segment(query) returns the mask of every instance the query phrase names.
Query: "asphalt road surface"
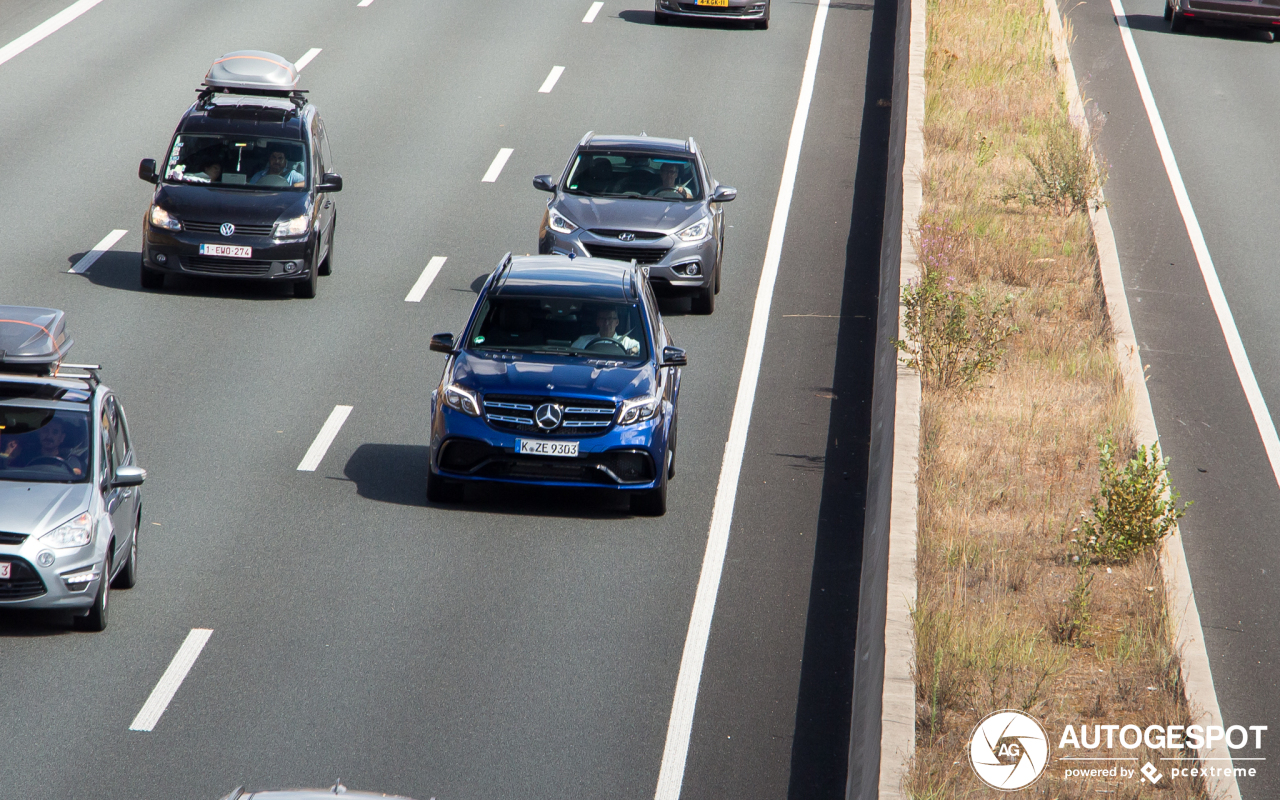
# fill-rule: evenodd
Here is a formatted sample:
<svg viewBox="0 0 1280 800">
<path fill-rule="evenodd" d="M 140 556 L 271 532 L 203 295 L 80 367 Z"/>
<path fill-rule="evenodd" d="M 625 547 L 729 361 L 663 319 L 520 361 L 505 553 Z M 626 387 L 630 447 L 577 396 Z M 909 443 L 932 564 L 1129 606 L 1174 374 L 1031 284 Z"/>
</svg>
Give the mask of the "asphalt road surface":
<svg viewBox="0 0 1280 800">
<path fill-rule="evenodd" d="M 0 797 L 59 800 L 218 798 L 232 787 L 332 784 L 426 798 L 652 798 L 752 314 L 817 3 L 775 0 L 768 32 L 727 25 L 655 26 L 646 0 L 608 0 L 588 24 L 589 1 L 358 0 L 105 0 L 0 65 L 0 302 L 65 308 L 77 361 L 101 362 L 104 380 L 121 396 L 148 479 L 144 488 L 138 588 L 113 594 L 111 626 L 104 634 L 75 633 L 62 617 L 0 617 Z M 888 50 L 869 41 L 892 36 L 892 4 L 831 2 L 799 167 L 683 783 L 685 798 L 843 798 L 884 165 Z M 529 185 L 534 173 L 556 173 L 586 130 L 697 138 L 717 178 L 740 191 L 730 207 L 723 288 L 714 317 L 690 316 L 686 300 L 663 304 L 669 327 L 690 355 L 683 382 L 678 472 L 663 519 L 636 518 L 610 493 L 482 490 L 461 507 L 425 503 L 428 401 L 443 360 L 426 349 L 430 333 L 461 328 L 481 280 L 507 251 L 533 252 L 544 196 Z M 139 287 L 139 237 L 151 187 L 135 178 L 139 159 L 159 157 L 213 58 L 246 47 L 298 58 L 319 47 L 301 77 L 324 116 L 342 177 L 334 267 L 315 300 L 294 300 L 286 288 L 179 279 L 159 293 Z M 128 729 L 193 628 L 213 631 L 151 731 Z M 70 0 L 0 4 L 0 47 L 64 10 Z M 314 472 L 297 466 L 337 405 L 352 409 Z M 128 232 L 81 276 L 67 269 L 115 229 Z M 433 256 L 448 259 L 419 303 L 404 300 Z M 514 151 L 494 182 L 480 181 L 502 147 Z M 565 67 L 550 93 L 538 92 L 554 66 Z"/>
<path fill-rule="evenodd" d="M 1275 763 L 1280 725 L 1280 632 L 1274 611 L 1280 604 L 1280 548 L 1276 537 L 1280 490 L 1203 276 L 1161 157 L 1109 2 L 1064 5 L 1076 33 L 1071 52 L 1084 93 L 1104 116 L 1100 147 L 1111 168 L 1106 191 L 1130 305 L 1165 455 L 1172 457 L 1171 478 L 1185 499 L 1195 500 L 1181 527 L 1219 701 L 1227 725 L 1268 725 L 1261 752 L 1238 750 L 1235 755 L 1269 760 L 1237 764 L 1257 768 L 1258 777 L 1238 781 L 1245 800 L 1265 800 L 1280 796 L 1280 764 Z M 1123 7 L 1163 125 L 1253 374 L 1271 413 L 1280 408 L 1280 285 L 1276 281 L 1276 223 L 1280 205 L 1275 139 L 1280 111 L 1280 45 L 1261 32 L 1194 25 L 1183 35 L 1170 33 L 1162 17 L 1162 0 L 1125 0 Z"/>
</svg>

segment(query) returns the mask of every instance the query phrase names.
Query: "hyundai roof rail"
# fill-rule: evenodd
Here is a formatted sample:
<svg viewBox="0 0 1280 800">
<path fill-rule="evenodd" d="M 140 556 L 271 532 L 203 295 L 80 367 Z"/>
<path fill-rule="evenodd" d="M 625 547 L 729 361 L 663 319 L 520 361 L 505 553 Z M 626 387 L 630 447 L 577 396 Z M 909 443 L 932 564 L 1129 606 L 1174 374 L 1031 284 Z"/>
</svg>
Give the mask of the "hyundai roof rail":
<svg viewBox="0 0 1280 800">
<path fill-rule="evenodd" d="M 697 154 L 697 147 L 696 143 L 692 137 L 688 137 L 686 144 L 688 151 L 692 154 Z"/>
</svg>

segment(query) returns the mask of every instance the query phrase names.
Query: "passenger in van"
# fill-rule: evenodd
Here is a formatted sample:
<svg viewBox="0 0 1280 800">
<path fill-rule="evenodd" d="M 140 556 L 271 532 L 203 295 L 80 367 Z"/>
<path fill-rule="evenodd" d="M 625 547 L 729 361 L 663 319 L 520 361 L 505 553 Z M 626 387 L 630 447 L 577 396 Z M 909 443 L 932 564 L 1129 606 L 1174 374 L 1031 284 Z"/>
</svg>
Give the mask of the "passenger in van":
<svg viewBox="0 0 1280 800">
<path fill-rule="evenodd" d="M 221 164 L 217 161 L 211 161 L 206 163 L 200 172 L 191 173 L 187 173 L 185 177 L 192 179 L 214 183 L 220 182 L 223 170 Z"/>
<path fill-rule="evenodd" d="M 305 177 L 297 171 L 288 167 L 288 161 L 284 152 L 278 149 L 270 152 L 268 165 L 251 177 L 249 183 L 256 185 L 286 185 L 301 188 L 305 186 Z"/>
</svg>

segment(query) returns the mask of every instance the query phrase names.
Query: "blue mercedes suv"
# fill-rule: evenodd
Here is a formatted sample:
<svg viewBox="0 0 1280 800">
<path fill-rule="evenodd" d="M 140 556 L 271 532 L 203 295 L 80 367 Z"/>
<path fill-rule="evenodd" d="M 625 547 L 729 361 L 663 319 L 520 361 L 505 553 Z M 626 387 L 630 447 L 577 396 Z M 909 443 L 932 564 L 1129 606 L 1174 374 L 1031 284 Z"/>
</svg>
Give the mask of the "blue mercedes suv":
<svg viewBox="0 0 1280 800">
<path fill-rule="evenodd" d="M 604 487 L 628 492 L 633 514 L 664 515 L 668 480 L 674 476 L 679 385 L 686 353 L 675 345 L 660 315 L 644 269 L 632 263 L 555 255 L 512 257 L 509 253 L 487 279 L 461 338 L 445 332 L 432 336 L 430 349 L 449 355 L 439 385 L 432 393 L 431 454 L 426 493 L 432 503 L 462 502 L 464 483 L 481 481 L 549 486 Z"/>
</svg>

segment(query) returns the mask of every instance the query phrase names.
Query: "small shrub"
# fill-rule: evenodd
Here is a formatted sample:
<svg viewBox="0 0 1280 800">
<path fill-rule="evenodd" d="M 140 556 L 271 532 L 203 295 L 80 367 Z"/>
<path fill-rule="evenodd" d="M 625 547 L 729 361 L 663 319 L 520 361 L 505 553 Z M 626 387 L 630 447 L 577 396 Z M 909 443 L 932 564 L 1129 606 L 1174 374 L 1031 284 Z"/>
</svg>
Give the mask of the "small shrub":
<svg viewBox="0 0 1280 800">
<path fill-rule="evenodd" d="M 1126 563 L 1139 554 L 1152 548 L 1172 531 L 1191 503 L 1178 507 L 1179 493 L 1171 487 L 1167 477 L 1168 459 L 1161 459 L 1158 443 L 1149 450 L 1143 445 L 1124 465 L 1116 465 L 1116 443 L 1104 438 L 1100 443 L 1100 491 L 1092 499 L 1092 518 L 1083 519 L 1081 525 L 1079 545 L 1086 555 L 1099 562 Z"/>
<path fill-rule="evenodd" d="M 943 388 L 967 387 L 973 384 L 978 378 L 995 370 L 1004 351 L 1004 342 L 1018 330 L 1011 320 L 1012 294 L 995 300 L 982 288 L 967 291 L 957 286 L 953 277 L 943 278 L 942 271 L 926 269 L 922 280 L 903 289 L 902 300 L 905 310 L 905 324 L 911 341 L 894 340 L 894 345 L 904 356 L 904 362 L 920 371 L 925 379 Z"/>
<path fill-rule="evenodd" d="M 1063 120 L 1046 132 L 1039 146 L 1023 151 L 1033 173 L 1020 185 L 1000 196 L 1003 201 L 1018 201 L 1024 206 L 1031 205 L 1047 208 L 1068 217 L 1077 211 L 1087 212 L 1091 200 L 1098 195 L 1105 180 L 1105 173 L 1098 169 L 1092 156 L 1092 141 L 1084 141 L 1077 130 Z"/>
<path fill-rule="evenodd" d="M 1078 565 L 1076 583 L 1062 608 L 1051 622 L 1050 635 L 1055 643 L 1073 646 L 1082 646 L 1087 644 L 1085 637 L 1091 618 L 1090 604 L 1092 589 L 1093 574 L 1089 572 L 1087 562 L 1082 562 Z"/>
</svg>

